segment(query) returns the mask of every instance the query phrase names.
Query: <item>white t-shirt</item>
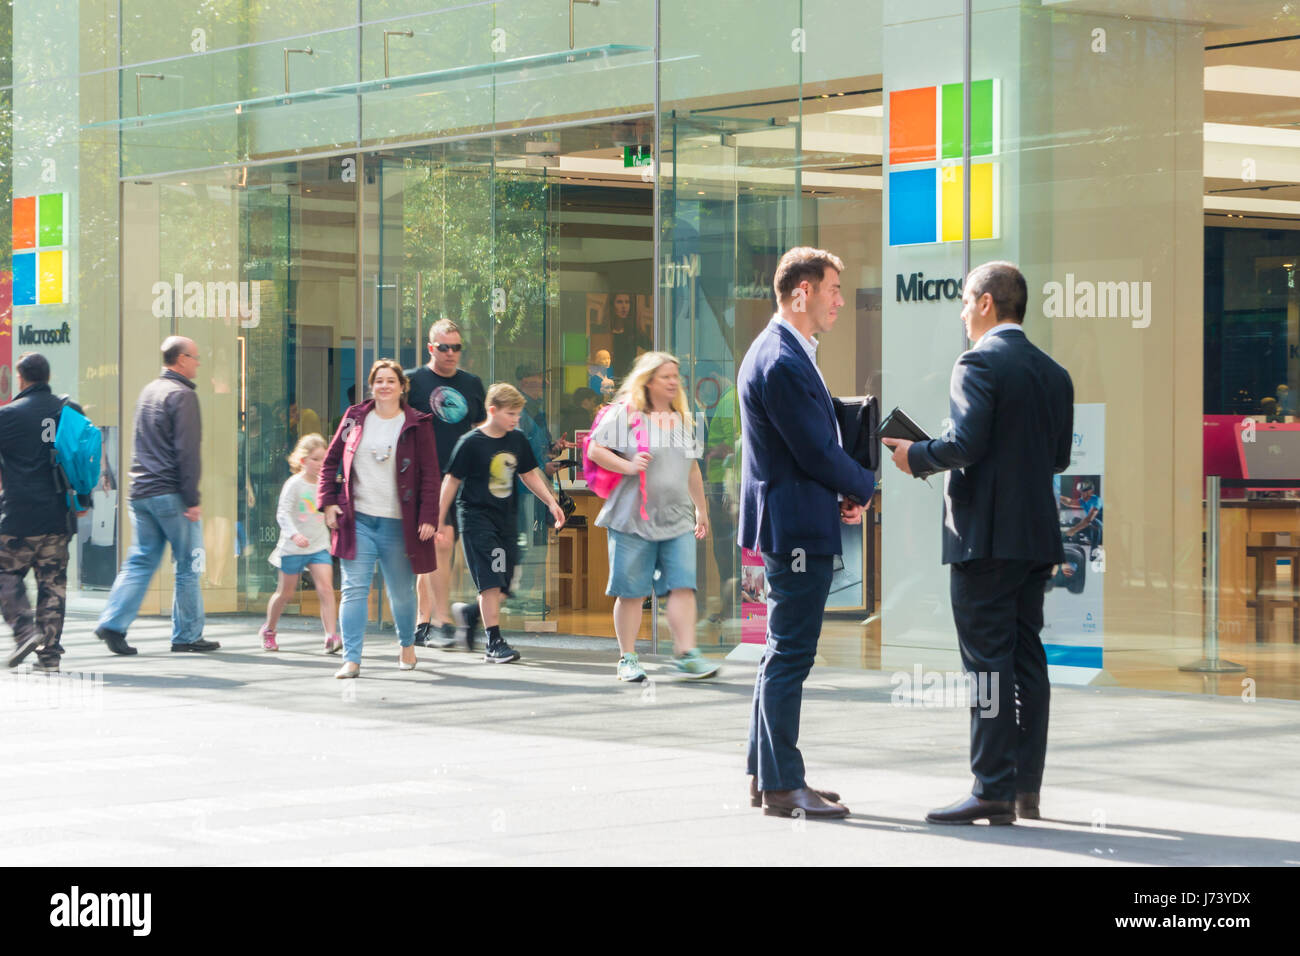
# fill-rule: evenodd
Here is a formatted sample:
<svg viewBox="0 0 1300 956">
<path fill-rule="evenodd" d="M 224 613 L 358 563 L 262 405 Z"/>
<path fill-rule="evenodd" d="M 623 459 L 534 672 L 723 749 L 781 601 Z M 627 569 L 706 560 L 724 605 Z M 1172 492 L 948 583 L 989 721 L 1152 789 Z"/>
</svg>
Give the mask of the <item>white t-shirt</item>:
<svg viewBox="0 0 1300 956">
<path fill-rule="evenodd" d="M 361 440 L 353 458 L 352 493 L 356 512 L 376 517 L 401 519 L 402 515 L 396 482 L 396 465 L 398 437 L 405 422 L 405 416 L 401 411 L 391 419 L 383 419 L 373 410 L 366 415 L 363 423 Z"/>
<path fill-rule="evenodd" d="M 282 487 L 276 515 L 281 531 L 277 546 L 267 560 L 279 569 L 282 556 L 312 554 L 329 549 L 330 540 L 329 532 L 324 523 L 323 515 L 316 507 L 316 485 L 308 481 L 301 472 L 290 477 Z M 309 540 L 307 546 L 301 548 L 292 539 L 295 534 L 301 534 Z"/>
</svg>

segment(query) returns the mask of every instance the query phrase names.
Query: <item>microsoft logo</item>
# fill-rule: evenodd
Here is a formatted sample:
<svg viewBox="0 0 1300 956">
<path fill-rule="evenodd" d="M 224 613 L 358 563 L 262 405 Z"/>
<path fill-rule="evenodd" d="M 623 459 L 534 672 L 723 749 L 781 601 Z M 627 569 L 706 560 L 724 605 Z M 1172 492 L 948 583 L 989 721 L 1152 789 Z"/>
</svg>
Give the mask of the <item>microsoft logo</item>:
<svg viewBox="0 0 1300 956">
<path fill-rule="evenodd" d="M 54 193 L 37 196 L 14 197 L 12 204 L 12 245 L 13 251 L 12 302 L 13 306 L 59 304 L 68 302 L 67 269 L 68 205 L 66 193 Z"/>
<path fill-rule="evenodd" d="M 963 240 L 963 191 L 962 144 L 964 99 L 962 83 L 892 91 L 889 95 L 889 246 L 956 241 Z M 992 160 L 999 148 L 999 82 L 991 79 L 972 82 L 971 125 L 971 230 L 973 240 L 998 237 L 998 164 Z"/>
</svg>

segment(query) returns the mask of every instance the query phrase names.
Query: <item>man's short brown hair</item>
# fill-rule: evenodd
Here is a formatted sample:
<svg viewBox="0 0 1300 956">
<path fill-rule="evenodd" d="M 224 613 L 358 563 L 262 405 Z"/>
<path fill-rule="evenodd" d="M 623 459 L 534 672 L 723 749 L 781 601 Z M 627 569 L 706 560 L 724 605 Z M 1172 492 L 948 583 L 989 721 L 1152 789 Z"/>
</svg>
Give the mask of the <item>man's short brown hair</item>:
<svg viewBox="0 0 1300 956">
<path fill-rule="evenodd" d="M 1027 282 L 1017 266 L 1007 261 L 993 261 L 976 267 L 967 275 L 962 288 L 970 292 L 974 300 L 978 300 L 985 293 L 991 295 L 997 317 L 1003 321 L 1010 320 L 1023 324 L 1027 303 Z"/>
<path fill-rule="evenodd" d="M 841 274 L 844 270 L 844 265 L 841 259 L 828 251 L 811 247 L 797 247 L 789 250 L 783 255 L 776 268 L 773 285 L 778 301 L 782 301 L 790 297 L 799 283 L 806 279 L 816 285 L 824 278 L 826 269 L 830 268 Z"/>
</svg>

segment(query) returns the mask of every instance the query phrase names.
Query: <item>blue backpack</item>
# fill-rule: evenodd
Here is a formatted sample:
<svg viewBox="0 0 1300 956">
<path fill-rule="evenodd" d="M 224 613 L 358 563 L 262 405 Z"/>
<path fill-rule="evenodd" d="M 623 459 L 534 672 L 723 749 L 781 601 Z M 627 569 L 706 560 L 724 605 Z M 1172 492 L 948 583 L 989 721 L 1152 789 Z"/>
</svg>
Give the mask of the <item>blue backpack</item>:
<svg viewBox="0 0 1300 956">
<path fill-rule="evenodd" d="M 76 496 L 90 495 L 99 481 L 102 447 L 102 434 L 87 417 L 69 404 L 68 396 L 61 396 L 64 404 L 57 424 L 53 454 L 56 472 L 62 480 L 70 511 L 76 511 Z"/>
</svg>

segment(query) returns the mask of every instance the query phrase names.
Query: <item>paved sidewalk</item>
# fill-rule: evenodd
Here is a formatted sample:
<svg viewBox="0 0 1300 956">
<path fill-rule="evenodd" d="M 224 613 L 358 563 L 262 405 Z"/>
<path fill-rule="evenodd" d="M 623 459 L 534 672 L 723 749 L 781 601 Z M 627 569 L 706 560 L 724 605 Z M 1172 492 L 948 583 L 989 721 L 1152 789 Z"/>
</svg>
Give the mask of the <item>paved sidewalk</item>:
<svg viewBox="0 0 1300 956">
<path fill-rule="evenodd" d="M 7 797 L 0 814 L 0 857 L 7 865 L 412 864 L 870 864 L 963 865 L 1194 864 L 1300 865 L 1300 703 L 1091 688 L 1055 688 L 1042 819 L 999 828 L 926 826 L 924 812 L 968 792 L 967 711 L 892 705 L 890 674 L 816 667 L 806 686 L 802 738 L 811 784 L 840 790 L 854 814 L 844 823 L 812 823 L 767 817 L 747 805 L 743 758 L 753 667 L 729 663 L 713 682 L 678 682 L 653 663 L 647 686 L 619 685 L 612 654 L 520 643 L 523 661 L 500 667 L 462 653 L 421 650 L 418 670 L 399 673 L 393 636 L 370 636 L 359 681 L 333 680 L 338 659 L 321 655 L 315 632 L 282 630 L 279 654 L 261 652 L 252 620 L 210 622 L 205 635 L 224 644 L 211 656 L 168 653 L 169 621 L 143 618 L 130 632 L 140 655 L 114 658 L 93 636 L 90 620 L 69 620 L 62 679 L 0 673 L 0 774 Z M 74 683 L 67 671 L 102 674 L 102 682 Z"/>
</svg>

